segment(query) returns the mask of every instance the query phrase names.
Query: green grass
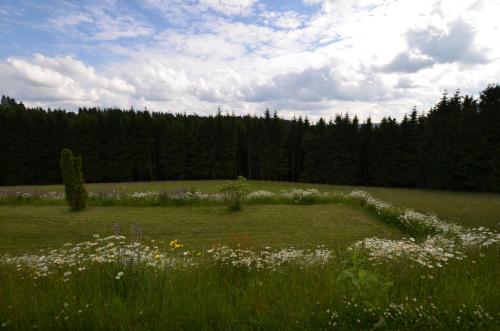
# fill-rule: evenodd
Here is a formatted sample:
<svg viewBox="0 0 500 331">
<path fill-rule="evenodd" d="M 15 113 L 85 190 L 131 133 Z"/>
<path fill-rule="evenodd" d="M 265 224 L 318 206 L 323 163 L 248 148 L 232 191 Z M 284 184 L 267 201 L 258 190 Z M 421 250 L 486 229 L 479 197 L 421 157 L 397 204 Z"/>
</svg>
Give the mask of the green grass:
<svg viewBox="0 0 500 331">
<path fill-rule="evenodd" d="M 233 181 L 229 180 L 177 180 L 174 181 L 138 182 L 106 183 L 90 183 L 84 184 L 89 191 L 97 192 L 104 191 L 110 191 L 114 189 L 121 192 L 129 192 L 182 189 L 188 189 L 195 188 L 203 192 L 217 193 L 221 187 Z M 245 182 L 251 191 L 260 190 L 267 190 L 275 192 L 283 189 L 298 188 L 317 188 L 323 190 L 327 190 L 333 187 L 329 185 L 292 182 L 260 181 L 250 180 Z M 30 192 L 34 190 L 45 192 L 62 192 L 65 188 L 61 185 L 37 185 L 35 186 L 0 186 L 0 192 L 4 190 L 23 192 Z"/>
<path fill-rule="evenodd" d="M 30 204 L 0 205 L 0 253 L 20 254 L 87 240 L 95 233 L 105 235 L 113 233 L 113 224 L 120 224 L 122 234 L 129 236 L 132 223 L 139 223 L 143 231 L 142 242 L 158 244 L 165 249 L 171 239 L 178 239 L 190 250 L 206 249 L 217 243 L 258 249 L 264 246 L 310 248 L 323 244 L 335 251 L 334 258 L 326 265 L 307 268 L 288 266 L 275 271 L 257 271 L 226 267 L 210 261 L 187 269 L 156 270 L 143 265 L 91 264 L 82 273 L 75 270 L 67 282 L 63 281 L 65 268 L 46 278 L 33 279 L 28 271 L 4 264 L 0 269 L 0 326 L 6 323 L 4 329 L 21 330 L 37 328 L 47 330 L 320 330 L 330 329 L 351 330 L 372 330 L 377 322 L 380 330 L 500 330 L 499 245 L 469 252 L 463 261 L 454 260 L 441 268 L 423 268 L 406 261 L 395 261 L 374 265 L 366 260 L 358 261 L 344 248 L 352 242 L 366 237 L 397 238 L 408 235 L 382 221 L 384 215 L 375 215 L 356 203 L 335 203 L 309 205 L 259 204 L 245 205 L 242 212 L 230 212 L 223 206 L 146 207 L 94 206 L 80 213 L 70 213 L 67 207 Z M 498 230 L 500 219 L 500 196 L 493 194 L 378 188 L 363 188 L 375 197 L 399 206 L 437 214 L 440 218 L 470 226 L 486 226 Z M 215 192 L 228 181 L 179 181 L 171 182 L 100 184 L 87 184 L 89 191 L 108 191 L 114 188 L 127 192 L 194 187 L 205 192 Z M 354 187 L 256 181 L 249 181 L 249 189 L 276 191 L 289 188 L 316 188 L 322 191 L 351 192 Z M 8 188 L 17 191 L 61 191 L 61 186 Z M 399 315 L 391 305 L 400 305 L 404 308 Z M 122 280 L 114 279 L 118 271 L 125 271 Z M 337 322 L 336 329 L 327 322 Z M 333 311 L 339 318 L 331 320 Z M 344 281 L 339 275 L 350 275 Z M 488 319 L 482 309 L 490 314 Z"/>
<path fill-rule="evenodd" d="M 0 322 L 11 321 L 7 329 L 26 330 L 36 326 L 43 330 L 327 330 L 331 312 L 338 314 L 338 330 L 371 330 L 385 311 L 392 312 L 393 318 L 386 317 L 386 330 L 495 330 L 499 327 L 498 304 L 500 297 L 496 285 L 500 279 L 498 273 L 490 269 L 497 261 L 494 254 L 487 254 L 476 263 L 451 263 L 444 272 L 416 269 L 404 264 L 386 264 L 371 269 L 371 273 L 378 277 L 380 283 L 391 283 L 383 290 L 377 286 L 359 291 L 337 278 L 348 262 L 339 257 L 326 266 L 307 268 L 289 267 L 277 272 L 259 272 L 221 268 L 216 265 L 210 264 L 185 270 L 170 270 L 159 272 L 146 268 L 122 267 L 104 264 L 73 275 L 68 282 L 63 282 L 61 275 L 35 280 L 29 277 L 22 277 L 13 267 L 0 269 Z M 479 318 L 473 311 L 485 310 L 495 319 Z M 390 308 L 392 304 L 405 306 L 402 315 L 398 315 Z M 118 281 L 114 278 L 118 271 L 124 271 L 124 277 Z M 433 275 L 434 279 L 421 279 Z"/>
<path fill-rule="evenodd" d="M 472 227 L 485 226 L 493 229 L 500 230 L 500 194 L 484 193 L 455 192 L 411 189 L 381 188 L 361 188 L 374 196 L 384 201 L 388 201 L 397 206 L 402 207 L 412 208 L 418 211 L 436 214 L 441 219 Z"/>
<path fill-rule="evenodd" d="M 367 187 L 336 186 L 330 185 L 288 182 L 252 181 L 247 181 L 250 191 L 265 190 L 276 192 L 284 189 L 299 188 L 316 188 L 322 191 L 332 191 L 349 192 L 355 189 L 362 189 L 367 191 L 375 197 L 392 203 L 397 206 L 411 208 L 423 212 L 432 212 L 442 219 L 462 224 L 468 226 L 485 226 L 493 229 L 500 230 L 500 194 L 439 191 L 429 190 Z M 203 192 L 217 193 L 221 187 L 231 181 L 223 180 L 203 180 L 201 181 L 176 181 L 154 182 L 112 183 L 98 183 L 86 184 L 86 188 L 92 192 L 112 191 L 127 192 L 185 189 L 195 188 Z M 28 186 L 0 187 L 0 191 L 23 192 L 39 191 L 43 192 L 56 191 L 63 192 L 63 185 L 44 185 L 40 186 Z"/>
<path fill-rule="evenodd" d="M 224 206 L 202 207 L 151 207 L 147 208 L 123 207 L 93 207 L 80 213 L 69 212 L 66 206 L 32 206 L 28 205 L 0 206 L 0 252 L 19 252 L 57 246 L 69 242 L 78 242 L 87 240 L 95 233 L 106 235 L 113 233 L 113 224 L 119 224 L 123 235 L 129 236 L 132 223 L 139 223 L 143 231 L 143 239 L 147 241 L 152 239 L 167 241 L 177 238 L 193 249 L 208 248 L 214 244 L 241 244 L 251 247 L 276 246 L 313 247 L 322 244 L 334 248 L 343 247 L 352 242 L 370 236 L 396 238 L 402 236 L 400 231 L 377 220 L 361 210 L 337 203 L 306 206 L 296 205 L 255 205 L 245 207 L 242 212 L 229 212 Z"/>
</svg>

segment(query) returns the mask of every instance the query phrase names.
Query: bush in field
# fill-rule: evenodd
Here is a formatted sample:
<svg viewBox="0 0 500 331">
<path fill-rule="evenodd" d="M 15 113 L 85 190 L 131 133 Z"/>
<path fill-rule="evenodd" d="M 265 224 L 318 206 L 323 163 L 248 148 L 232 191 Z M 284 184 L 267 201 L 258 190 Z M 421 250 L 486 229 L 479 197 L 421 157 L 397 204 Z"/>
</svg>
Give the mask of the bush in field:
<svg viewBox="0 0 500 331">
<path fill-rule="evenodd" d="M 60 165 L 62 172 L 63 181 L 65 186 L 66 199 L 72 211 L 77 211 L 85 209 L 87 198 L 87 193 L 83 185 L 84 181 L 82 171 L 82 161 L 81 157 L 75 157 L 69 149 L 66 148 L 61 151 Z"/>
<path fill-rule="evenodd" d="M 248 193 L 248 189 L 245 183 L 246 179 L 240 175 L 237 182 L 232 182 L 222 187 L 220 191 L 223 195 L 225 201 L 231 211 L 240 211 L 242 207 L 242 201 Z"/>
</svg>

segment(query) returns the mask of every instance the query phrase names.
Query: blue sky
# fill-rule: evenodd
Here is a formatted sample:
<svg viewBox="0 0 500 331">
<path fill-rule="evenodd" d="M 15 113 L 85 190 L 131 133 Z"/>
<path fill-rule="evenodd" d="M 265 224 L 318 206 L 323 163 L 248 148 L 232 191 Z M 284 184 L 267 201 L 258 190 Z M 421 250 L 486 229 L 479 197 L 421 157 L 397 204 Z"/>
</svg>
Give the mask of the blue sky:
<svg viewBox="0 0 500 331">
<path fill-rule="evenodd" d="M 391 115 L 399 118 L 414 106 L 423 111 L 436 102 L 444 90 L 453 91 L 459 87 L 464 93 L 476 94 L 489 83 L 497 83 L 500 76 L 500 29 L 495 13 L 500 12 L 500 4 L 493 0 L 423 0 L 419 1 L 347 0 L 304 0 L 282 1 L 238 0 L 47 1 L 3 0 L 0 4 L 0 69 L 4 77 L 0 82 L 0 93 L 10 95 L 32 106 L 59 107 L 74 110 L 81 106 L 111 106 L 162 111 L 210 114 L 219 107 L 235 113 L 260 113 L 267 108 L 275 109 L 284 117 L 300 115 L 315 119 L 345 112 L 378 120 L 383 116 Z"/>
</svg>

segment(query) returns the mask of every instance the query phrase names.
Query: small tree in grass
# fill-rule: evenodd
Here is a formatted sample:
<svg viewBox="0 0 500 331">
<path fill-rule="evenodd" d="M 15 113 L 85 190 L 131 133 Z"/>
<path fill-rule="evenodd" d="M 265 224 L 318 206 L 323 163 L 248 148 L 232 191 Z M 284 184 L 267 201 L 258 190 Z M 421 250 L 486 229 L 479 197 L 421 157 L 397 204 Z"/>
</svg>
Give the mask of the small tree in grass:
<svg viewBox="0 0 500 331">
<path fill-rule="evenodd" d="M 226 203 L 231 211 L 240 211 L 242 208 L 242 201 L 248 193 L 247 185 L 245 183 L 246 179 L 240 175 L 238 178 L 238 182 L 232 182 L 222 187 L 220 190 L 224 197 Z"/>
<path fill-rule="evenodd" d="M 86 208 L 87 193 L 83 185 L 84 181 L 82 171 L 82 161 L 81 157 L 75 157 L 70 149 L 64 148 L 61 153 L 60 164 L 63 180 L 65 187 L 66 200 L 67 200 L 71 210 L 76 211 L 82 210 Z"/>
</svg>

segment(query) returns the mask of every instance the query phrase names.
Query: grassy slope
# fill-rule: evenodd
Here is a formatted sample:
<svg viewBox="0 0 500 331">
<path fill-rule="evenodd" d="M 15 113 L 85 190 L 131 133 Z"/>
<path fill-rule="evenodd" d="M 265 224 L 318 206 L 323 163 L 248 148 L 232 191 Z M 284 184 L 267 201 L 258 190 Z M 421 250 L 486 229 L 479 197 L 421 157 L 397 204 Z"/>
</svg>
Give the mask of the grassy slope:
<svg viewBox="0 0 500 331">
<path fill-rule="evenodd" d="M 469 226 L 486 226 L 500 231 L 500 195 L 487 193 L 470 193 L 424 190 L 366 187 L 360 187 L 378 198 L 402 207 L 409 207 L 424 212 L 433 212 L 443 219 Z M 217 192 L 220 187 L 230 181 L 214 180 L 204 181 L 178 181 L 156 182 L 114 183 L 86 184 L 88 191 L 109 191 L 113 189 L 128 192 L 154 190 L 173 190 L 179 188 L 195 188 L 204 192 Z M 351 192 L 356 187 L 287 182 L 247 181 L 251 190 L 265 190 L 276 191 L 293 188 L 316 188 L 322 191 L 336 191 Z M 62 191 L 63 187 L 59 185 L 48 185 L 44 186 L 30 186 L 0 187 L 0 192 L 7 190 L 11 191 L 28 192 L 35 190 L 42 191 Z"/>
<path fill-rule="evenodd" d="M 58 246 L 67 242 L 76 242 L 88 240 L 93 233 L 112 234 L 113 224 L 119 223 L 122 234 L 129 236 L 132 223 L 139 222 L 143 230 L 143 240 L 163 240 L 168 242 L 173 239 L 178 239 L 185 243 L 187 249 L 206 248 L 215 243 L 230 244 L 240 243 L 252 247 L 276 246 L 314 247 L 321 244 L 334 248 L 342 247 L 351 242 L 370 236 L 393 238 L 401 236 L 400 231 L 382 223 L 361 210 L 339 204 L 305 206 L 275 205 L 259 205 L 249 206 L 240 213 L 230 213 L 224 206 L 208 207 L 153 207 L 145 208 L 123 207 L 93 207 L 81 213 L 69 213 L 66 207 L 52 206 L 0 206 L 0 252 L 22 251 L 51 246 Z"/>
</svg>

